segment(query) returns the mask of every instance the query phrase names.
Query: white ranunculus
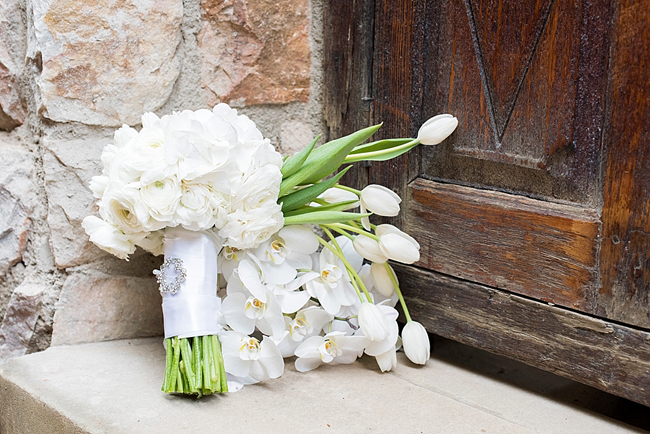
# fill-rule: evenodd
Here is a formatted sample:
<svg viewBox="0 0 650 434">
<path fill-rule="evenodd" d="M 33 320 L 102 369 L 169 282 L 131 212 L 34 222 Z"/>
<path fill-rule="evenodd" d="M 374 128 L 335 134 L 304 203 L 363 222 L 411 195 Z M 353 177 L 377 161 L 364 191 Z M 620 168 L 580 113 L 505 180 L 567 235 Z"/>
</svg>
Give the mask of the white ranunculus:
<svg viewBox="0 0 650 434">
<path fill-rule="evenodd" d="M 250 174 L 245 175 L 237 190 L 233 192 L 232 205 L 232 209 L 240 209 L 247 211 L 255 209 L 261 206 L 268 201 L 276 202 L 278 196 L 280 184 L 282 180 L 282 175 L 279 168 L 273 165 L 269 165 L 252 170 Z"/>
<path fill-rule="evenodd" d="M 222 194 L 211 189 L 209 185 L 203 184 L 197 184 L 189 182 L 183 182 L 181 188 L 181 197 L 176 210 L 176 214 L 173 220 L 187 229 L 196 231 L 208 229 L 220 221 L 219 227 L 225 224 L 227 203 L 225 198 Z"/>
<path fill-rule="evenodd" d="M 421 144 L 426 145 L 437 145 L 453 133 L 458 124 L 457 118 L 449 114 L 442 114 L 433 117 L 426 121 L 421 127 L 417 137 Z"/>
<path fill-rule="evenodd" d="M 138 190 L 133 188 L 124 188 L 120 189 L 115 185 L 106 191 L 99 205 L 99 212 L 102 218 L 109 223 L 116 226 L 125 233 L 132 234 L 151 231 L 152 229 L 145 227 L 149 217 L 145 207 L 143 207 L 138 197 Z"/>
<path fill-rule="evenodd" d="M 136 245 L 151 253 L 155 256 L 159 256 L 164 254 L 164 244 L 163 239 L 164 235 L 164 231 L 160 230 L 149 233 L 146 237 L 136 243 Z"/>
<path fill-rule="evenodd" d="M 140 198 L 142 202 L 147 208 L 150 215 L 155 221 L 163 224 L 163 227 L 172 222 L 182 195 L 181 186 L 176 176 L 159 180 L 147 185 L 142 186 L 140 190 Z"/>
<path fill-rule="evenodd" d="M 354 238 L 353 243 L 354 249 L 363 257 L 373 262 L 380 263 L 384 263 L 389 259 L 382 252 L 377 241 L 371 238 L 364 235 L 359 235 Z"/>
<path fill-rule="evenodd" d="M 102 198 L 107 187 L 109 182 L 108 176 L 102 175 L 100 176 L 93 176 L 89 186 L 95 198 L 100 199 Z"/>
<path fill-rule="evenodd" d="M 268 201 L 261 207 L 247 211 L 241 209 L 237 209 L 228 215 L 226 225 L 219 231 L 219 235 L 224 239 L 224 245 L 238 249 L 248 249 L 257 247 L 258 245 L 269 238 L 283 227 L 284 221 L 280 206 L 275 202 Z"/>
<path fill-rule="evenodd" d="M 415 321 L 409 321 L 402 330 L 402 342 L 406 356 L 414 363 L 419 364 L 425 364 L 430 357 L 430 342 L 428 334 L 425 328 L 419 323 Z"/>
<path fill-rule="evenodd" d="M 100 248 L 122 259 L 128 260 L 128 255 L 135 253 L 135 245 L 130 236 L 125 234 L 118 228 L 95 216 L 88 216 L 82 221 L 82 226 L 89 236 L 91 241 Z"/>
</svg>

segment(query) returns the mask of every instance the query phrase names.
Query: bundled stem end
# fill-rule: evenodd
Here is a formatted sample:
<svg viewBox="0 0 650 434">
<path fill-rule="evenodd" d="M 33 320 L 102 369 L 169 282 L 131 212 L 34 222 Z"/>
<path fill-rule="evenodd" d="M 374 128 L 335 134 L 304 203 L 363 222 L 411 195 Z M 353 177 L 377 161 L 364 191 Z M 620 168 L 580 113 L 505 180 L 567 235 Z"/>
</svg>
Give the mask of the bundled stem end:
<svg viewBox="0 0 650 434">
<path fill-rule="evenodd" d="M 166 368 L 164 381 L 162 389 L 165 393 L 177 393 L 195 395 L 199 398 L 204 395 L 216 393 L 224 393 L 228 391 L 226 376 L 219 338 L 214 335 L 189 338 L 181 338 L 175 337 L 166 339 Z"/>
</svg>

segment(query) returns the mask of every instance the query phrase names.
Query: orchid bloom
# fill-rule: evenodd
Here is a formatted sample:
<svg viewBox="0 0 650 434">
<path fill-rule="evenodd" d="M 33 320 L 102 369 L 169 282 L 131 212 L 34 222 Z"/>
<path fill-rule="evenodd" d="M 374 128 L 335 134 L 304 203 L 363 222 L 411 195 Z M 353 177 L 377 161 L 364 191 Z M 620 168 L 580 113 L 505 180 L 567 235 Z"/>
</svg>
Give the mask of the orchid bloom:
<svg viewBox="0 0 650 434">
<path fill-rule="evenodd" d="M 222 345 L 222 350 L 226 372 L 236 377 L 245 378 L 249 377 L 256 381 L 263 381 L 280 377 L 284 369 L 284 361 L 281 354 L 276 345 L 270 338 L 264 337 L 261 343 L 257 339 L 235 331 L 223 331 L 220 337 Z"/>
<path fill-rule="evenodd" d="M 313 336 L 306 340 L 296 349 L 295 354 L 298 357 L 295 362 L 295 366 L 298 371 L 303 372 L 309 371 L 315 369 L 323 363 L 329 363 L 334 362 L 344 364 L 348 364 L 354 362 L 367 343 L 367 338 L 360 336 L 347 336 L 342 332 L 332 332 L 322 336 Z"/>
</svg>

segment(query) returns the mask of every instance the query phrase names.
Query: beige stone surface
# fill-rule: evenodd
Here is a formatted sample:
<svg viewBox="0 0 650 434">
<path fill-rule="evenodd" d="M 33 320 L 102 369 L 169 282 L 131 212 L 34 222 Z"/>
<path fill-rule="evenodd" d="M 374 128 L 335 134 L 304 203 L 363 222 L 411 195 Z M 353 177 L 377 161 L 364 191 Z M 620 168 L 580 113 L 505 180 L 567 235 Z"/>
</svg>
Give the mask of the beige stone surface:
<svg viewBox="0 0 650 434">
<path fill-rule="evenodd" d="M 28 150 L 13 142 L 8 135 L 1 135 L 0 140 L 0 245 L 0 276 L 5 275 L 10 267 L 20 261 L 25 251 L 30 223 L 30 215 L 34 207 L 32 194 L 34 171 L 34 162 L 32 154 Z"/>
<path fill-rule="evenodd" d="M 76 121 L 94 125 L 119 126 L 124 123 L 131 125 L 138 124 L 142 113 L 160 108 L 168 99 L 179 73 L 179 60 L 176 53 L 181 37 L 180 27 L 183 19 L 183 0 L 118 0 L 109 2 L 94 0 L 28 0 L 33 12 L 34 33 L 30 39 L 29 55 L 34 58 L 42 56 L 42 72 L 37 81 L 40 92 L 40 113 L 49 119 L 60 122 Z"/>
<path fill-rule="evenodd" d="M 2 322 L 0 326 L 0 363 L 5 360 L 26 354 L 31 339 L 34 333 L 34 329 L 39 313 L 42 296 L 46 289 L 44 285 L 28 283 L 24 282 L 15 289 L 11 297 Z"/>
<path fill-rule="evenodd" d="M 299 152 L 314 140 L 315 136 L 310 126 L 306 123 L 298 121 L 287 121 L 282 124 L 280 136 L 281 148 L 281 152 L 285 155 L 292 155 Z"/>
<path fill-rule="evenodd" d="M 530 394 L 527 390 L 504 379 L 477 373 L 475 368 L 465 366 L 462 360 L 447 360 L 435 354 L 426 367 L 412 368 L 400 352 L 397 372 L 381 373 L 372 358 L 366 357 L 350 365 L 325 365 L 312 372 L 298 373 L 288 359 L 283 377 L 262 384 L 247 386 L 237 393 L 197 398 L 164 394 L 160 391 L 165 361 L 161 338 L 152 338 L 50 348 L 44 352 L 15 359 L 0 367 L 0 432 L 9 434 L 34 432 L 143 433 L 334 433 L 521 434 L 582 434 L 586 433 L 629 434 L 644 431 L 549 397 L 547 393 Z M 550 384 L 540 377 L 540 381 L 561 392 L 568 383 Z M 479 354 L 473 351 L 474 365 L 481 363 Z M 47 431 L 48 425 L 59 431 Z"/>
<path fill-rule="evenodd" d="M 74 272 L 67 277 L 56 308 L 52 336 L 52 346 L 138 337 L 156 336 L 163 334 L 163 324 L 160 294 L 155 279 L 127 276 L 111 275 L 92 270 Z"/>
<path fill-rule="evenodd" d="M 197 37 L 201 58 L 201 82 L 208 95 L 209 104 L 225 102 L 235 106 L 287 103 L 295 100 L 306 102 L 309 94 L 311 55 L 309 41 L 309 0 L 202 0 L 201 5 L 203 11 L 202 28 Z"/>
<path fill-rule="evenodd" d="M 48 199 L 48 212 L 47 221 L 51 232 L 50 239 L 57 268 L 67 268 L 96 260 L 106 254 L 90 242 L 81 225 L 84 218 L 93 212 L 94 198 L 88 186 L 92 177 L 101 174 L 101 154 L 104 146 L 112 140 L 107 136 L 86 139 L 60 140 L 47 137 L 43 138 L 43 164 L 45 175 L 45 187 Z"/>
<path fill-rule="evenodd" d="M 10 130 L 23 123 L 26 116 L 25 104 L 19 92 L 19 76 L 21 72 L 20 63 L 24 58 L 24 51 L 23 42 L 26 32 L 21 23 L 20 1 L 1 1 L 0 6 L 0 130 Z"/>
</svg>

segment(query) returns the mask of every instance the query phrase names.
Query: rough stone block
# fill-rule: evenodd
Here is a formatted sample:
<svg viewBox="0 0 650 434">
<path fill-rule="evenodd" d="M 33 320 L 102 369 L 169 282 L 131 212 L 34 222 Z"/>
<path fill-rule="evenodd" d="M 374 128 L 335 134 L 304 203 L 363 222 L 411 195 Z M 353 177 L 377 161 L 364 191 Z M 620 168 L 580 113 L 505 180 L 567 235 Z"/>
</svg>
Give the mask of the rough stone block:
<svg viewBox="0 0 650 434">
<path fill-rule="evenodd" d="M 34 172 L 34 164 L 32 155 L 28 150 L 8 141 L 10 137 L 3 135 L 0 139 L 0 151 L 2 155 L 0 159 L 0 276 L 5 275 L 9 268 L 21 260 L 26 247 L 28 232 L 30 225 L 30 214 L 33 209 L 33 198 L 31 197 Z"/>
<path fill-rule="evenodd" d="M 280 135 L 281 149 L 283 154 L 292 155 L 299 152 L 313 141 L 315 137 L 310 126 L 304 122 L 294 121 L 288 121 L 282 124 Z"/>
<path fill-rule="evenodd" d="M 10 130 L 23 123 L 26 115 L 26 111 L 18 90 L 18 80 L 20 73 L 20 63 L 24 58 L 24 46 L 23 42 L 26 34 L 26 30 L 21 19 L 20 2 L 14 1 L 2 1 L 0 5 L 0 130 Z"/>
<path fill-rule="evenodd" d="M 56 266 L 60 268 L 67 268 L 96 260 L 106 254 L 90 242 L 81 225 L 83 219 L 92 213 L 95 200 L 88 186 L 92 176 L 101 174 L 101 154 L 104 146 L 112 140 L 108 137 L 88 139 L 58 140 L 45 137 L 43 141 L 44 148 L 43 163 L 45 174 L 45 184 L 48 200 L 48 215 L 47 220 L 51 233 L 51 240 Z"/>
<path fill-rule="evenodd" d="M 180 27 L 183 16 L 183 0 L 125 0 L 106 2 L 94 0 L 30 0 L 34 31 L 30 38 L 29 56 L 36 59 L 40 53 L 42 60 L 42 73 L 37 82 L 41 96 L 41 113 L 49 119 L 60 122 L 75 121 L 95 125 L 118 126 L 124 123 L 131 125 L 138 124 L 142 113 L 158 109 L 167 101 L 180 70 L 176 51 L 181 38 Z"/>
<path fill-rule="evenodd" d="M 163 335 L 162 301 L 155 279 L 111 275 L 95 271 L 79 271 L 71 274 L 66 280 L 57 305 L 53 323 L 52 346 L 138 337 Z"/>
<path fill-rule="evenodd" d="M 307 101 L 310 81 L 309 8 L 308 0 L 253 1 L 249 0 L 203 0 L 201 4 L 203 11 L 202 29 L 197 36 L 202 59 L 202 86 L 207 90 L 209 103 L 225 102 L 236 106 L 285 103 L 293 101 Z"/>
<path fill-rule="evenodd" d="M 36 284 L 24 283 L 17 287 L 12 295 L 0 328 L 0 362 L 12 358 L 21 356 L 26 354 L 31 339 L 34 333 L 34 328 L 38 318 L 42 295 L 45 291 L 46 287 Z"/>
</svg>

